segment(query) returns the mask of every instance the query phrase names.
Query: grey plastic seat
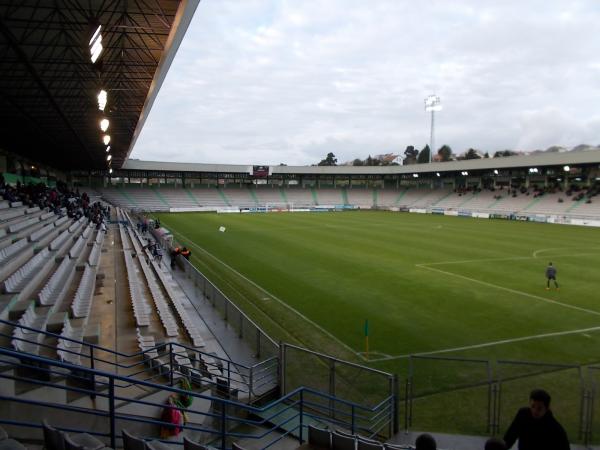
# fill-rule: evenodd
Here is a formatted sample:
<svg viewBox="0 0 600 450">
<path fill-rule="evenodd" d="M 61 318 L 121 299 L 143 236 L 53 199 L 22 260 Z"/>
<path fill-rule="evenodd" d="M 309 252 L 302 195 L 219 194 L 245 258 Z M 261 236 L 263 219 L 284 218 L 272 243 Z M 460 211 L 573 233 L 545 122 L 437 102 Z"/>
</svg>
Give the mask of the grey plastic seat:
<svg viewBox="0 0 600 450">
<path fill-rule="evenodd" d="M 356 442 L 355 438 L 350 436 L 341 434 L 335 431 L 332 434 L 332 444 L 331 448 L 334 450 L 355 450 Z"/>
<path fill-rule="evenodd" d="M 184 450 L 209 450 L 207 446 L 197 443 L 192 441 L 186 437 L 184 437 Z"/>
<path fill-rule="evenodd" d="M 123 450 L 146 450 L 146 442 L 142 439 L 134 436 L 130 434 L 127 430 L 123 429 L 122 431 L 123 445 Z"/>
<path fill-rule="evenodd" d="M 384 449 L 383 445 L 379 442 L 374 440 L 367 439 L 359 436 L 357 440 L 357 450 L 382 450 Z"/>
<path fill-rule="evenodd" d="M 65 433 L 53 427 L 44 419 L 42 423 L 44 436 L 45 448 L 48 450 L 67 450 L 66 445 L 66 437 Z M 103 443 L 94 437 L 86 433 L 78 433 L 76 434 L 70 434 L 68 437 L 71 445 L 75 445 L 86 450 L 99 450 L 105 447 Z M 68 449 L 72 450 L 76 449 Z"/>
</svg>

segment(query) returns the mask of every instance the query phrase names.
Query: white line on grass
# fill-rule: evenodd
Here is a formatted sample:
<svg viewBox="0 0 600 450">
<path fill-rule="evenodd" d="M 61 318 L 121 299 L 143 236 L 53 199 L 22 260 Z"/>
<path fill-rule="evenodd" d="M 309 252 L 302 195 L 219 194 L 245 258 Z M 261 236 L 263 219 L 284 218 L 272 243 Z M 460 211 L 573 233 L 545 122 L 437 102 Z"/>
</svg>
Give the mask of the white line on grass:
<svg viewBox="0 0 600 450">
<path fill-rule="evenodd" d="M 467 277 L 466 276 L 445 271 L 424 265 L 416 265 L 416 266 L 427 270 L 434 271 L 450 276 L 463 279 L 471 282 L 476 283 L 515 294 L 532 298 L 549 303 L 591 314 L 600 316 L 600 312 L 593 310 L 553 300 L 513 289 L 490 283 L 473 278 Z"/>
<path fill-rule="evenodd" d="M 367 359 L 358 352 L 357 352 L 331 333 L 304 315 L 300 312 L 283 301 L 276 296 L 245 276 L 229 265 L 214 255 L 198 245 L 191 239 L 180 233 L 173 230 L 173 234 L 181 236 L 193 246 L 209 256 L 258 289 L 266 294 L 286 308 L 294 313 L 334 340 L 336 342 L 352 353 L 364 360 Z"/>
<path fill-rule="evenodd" d="M 587 250 L 596 249 L 600 247 L 597 247 L 573 246 L 575 247 L 559 248 L 547 248 L 535 250 L 532 254 L 532 258 L 537 258 L 540 253 L 543 253 L 556 250 L 565 250 L 580 249 L 584 248 Z M 584 256 L 588 254 L 576 254 L 572 255 L 552 255 L 557 257 L 564 256 Z"/>
<path fill-rule="evenodd" d="M 395 356 L 391 356 L 377 359 L 370 359 L 369 362 L 375 362 L 406 358 L 410 356 L 419 356 L 432 355 L 481 348 L 489 347 L 499 345 L 538 339 L 575 334 L 581 334 L 589 338 L 592 337 L 585 332 L 600 331 L 600 326 L 589 328 L 574 330 L 541 334 L 495 341 L 459 347 L 445 349 L 426 352 L 415 353 Z"/>
</svg>

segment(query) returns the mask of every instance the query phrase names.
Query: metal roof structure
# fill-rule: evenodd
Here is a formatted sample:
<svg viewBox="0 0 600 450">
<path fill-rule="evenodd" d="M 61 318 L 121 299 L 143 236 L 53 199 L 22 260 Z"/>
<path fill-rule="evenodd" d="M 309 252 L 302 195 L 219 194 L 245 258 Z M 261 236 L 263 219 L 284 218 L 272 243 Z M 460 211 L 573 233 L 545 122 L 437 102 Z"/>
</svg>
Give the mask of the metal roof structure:
<svg viewBox="0 0 600 450">
<path fill-rule="evenodd" d="M 110 121 L 106 134 L 110 135 L 111 166 L 118 169 L 128 156 L 200 0 L 0 0 L 0 137 L 0 147 L 60 169 L 104 169 L 108 168 L 106 147 L 99 121 L 104 118 Z M 95 63 L 91 61 L 92 47 L 100 34 L 103 49 Z M 108 99 L 104 112 L 99 110 L 97 95 L 102 88 L 107 92 Z"/>
<path fill-rule="evenodd" d="M 467 160 L 396 166 L 283 166 L 276 165 L 271 166 L 271 174 L 279 174 L 368 175 L 385 175 L 402 174 L 490 170 L 504 170 L 539 167 L 572 165 L 574 166 L 596 164 L 600 166 L 600 149 L 587 151 L 552 153 L 540 153 L 528 155 Z M 174 171 L 185 172 L 252 173 L 253 165 L 209 164 L 147 161 L 133 159 L 128 159 L 122 168 L 128 170 Z"/>
</svg>

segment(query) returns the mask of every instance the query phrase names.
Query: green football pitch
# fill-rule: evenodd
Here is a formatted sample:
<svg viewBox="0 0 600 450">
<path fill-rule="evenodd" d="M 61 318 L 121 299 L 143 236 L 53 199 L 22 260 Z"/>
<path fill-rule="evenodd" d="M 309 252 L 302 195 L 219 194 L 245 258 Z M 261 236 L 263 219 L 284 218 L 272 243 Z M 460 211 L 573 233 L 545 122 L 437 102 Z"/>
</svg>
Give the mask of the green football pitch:
<svg viewBox="0 0 600 450">
<path fill-rule="evenodd" d="M 172 232 L 178 242 L 192 249 L 192 263 L 274 338 L 398 374 L 403 381 L 407 375 L 407 355 L 421 355 L 413 359 L 413 395 L 422 399 L 437 394 L 435 402 L 415 402 L 413 425 L 427 429 L 471 433 L 485 433 L 485 412 L 489 405 L 486 386 L 486 366 L 468 360 L 544 362 L 558 366 L 498 366 L 502 376 L 520 380 L 503 384 L 502 426 L 522 403 L 530 387 L 547 386 L 563 400 L 556 406 L 569 430 L 578 430 L 580 371 L 560 369 L 559 364 L 588 365 L 600 362 L 600 229 L 550 224 L 373 211 L 327 213 L 214 214 L 210 213 L 159 214 L 162 224 Z M 560 290 L 546 290 L 545 268 L 551 261 L 556 267 Z M 369 355 L 365 347 L 365 320 L 369 322 Z M 523 381 L 523 377 L 548 371 L 554 373 Z"/>
<path fill-rule="evenodd" d="M 364 211 L 336 213 L 202 214 L 161 214 L 161 222 L 172 231 L 178 241 L 192 248 L 194 264 L 278 338 L 289 339 L 338 354 L 366 360 L 364 331 L 365 319 L 369 321 L 369 361 L 383 363 L 411 354 L 511 357 L 521 359 L 576 363 L 598 359 L 589 349 L 600 343 L 600 230 L 592 228 L 509 221 Z M 557 267 L 560 290 L 546 290 L 545 268 L 550 261 Z"/>
</svg>

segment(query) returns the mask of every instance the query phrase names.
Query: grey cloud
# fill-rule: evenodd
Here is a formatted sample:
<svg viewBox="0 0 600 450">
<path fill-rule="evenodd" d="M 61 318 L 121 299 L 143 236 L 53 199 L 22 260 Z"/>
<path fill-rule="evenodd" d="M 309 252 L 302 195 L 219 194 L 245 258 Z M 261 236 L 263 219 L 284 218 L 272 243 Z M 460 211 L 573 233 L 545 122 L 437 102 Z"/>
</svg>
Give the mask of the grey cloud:
<svg viewBox="0 0 600 450">
<path fill-rule="evenodd" d="M 356 0 L 305 0 L 298 2 L 251 0 L 204 0 L 199 7 L 131 157 L 200 162 L 309 164 L 318 162 L 327 151 L 334 151 L 340 161 L 391 151 L 402 152 L 407 145 L 423 146 L 429 139 L 428 117 L 423 110 L 423 98 L 434 91 L 443 98 L 444 109 L 437 117 L 436 143 L 448 143 L 457 152 L 473 146 L 489 152 L 506 148 L 530 150 L 556 144 L 568 146 L 583 142 L 600 143 L 600 129 L 593 100 L 600 94 L 600 42 L 593 34 L 600 12 L 595 2 L 533 1 L 476 2 L 467 0 L 422 2 L 382 0 L 367 3 Z"/>
</svg>

